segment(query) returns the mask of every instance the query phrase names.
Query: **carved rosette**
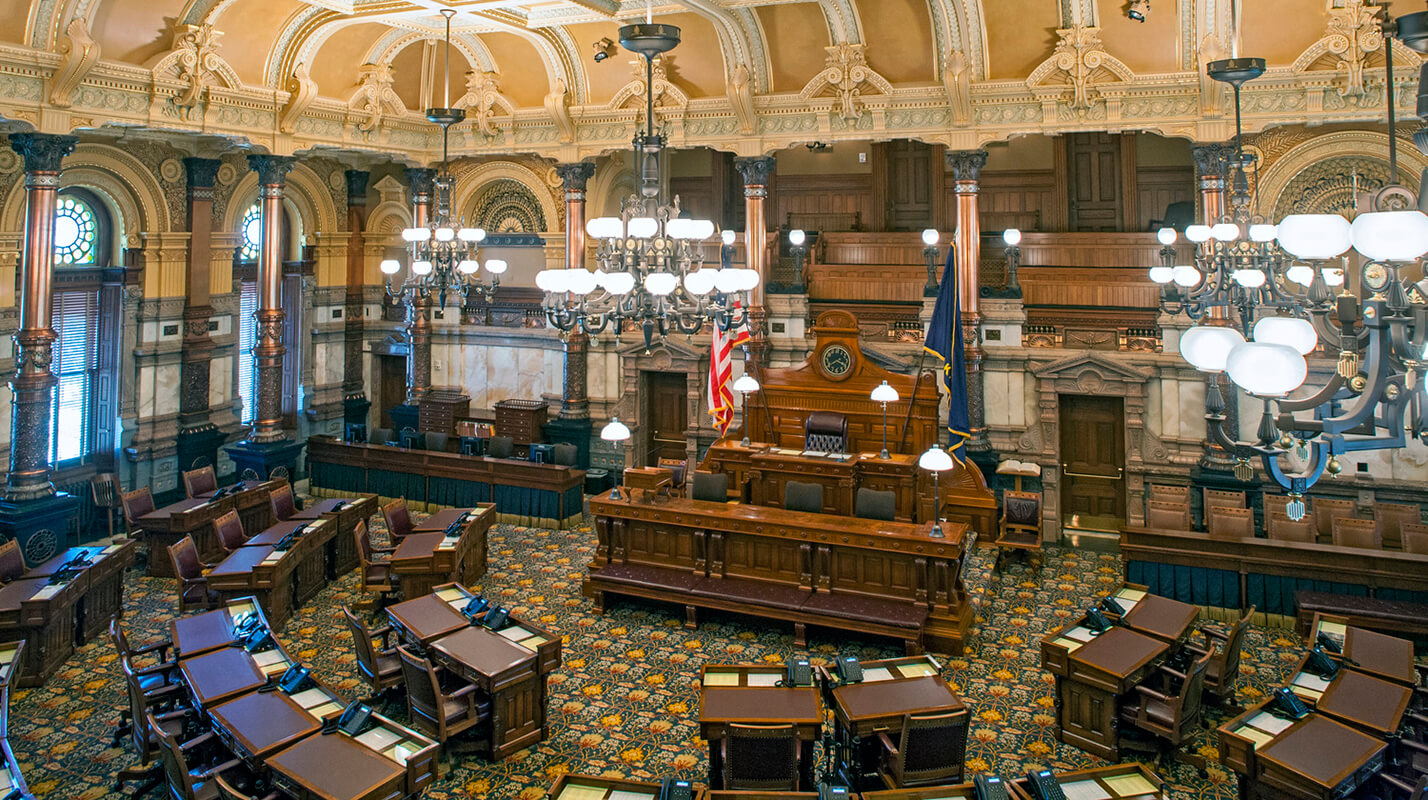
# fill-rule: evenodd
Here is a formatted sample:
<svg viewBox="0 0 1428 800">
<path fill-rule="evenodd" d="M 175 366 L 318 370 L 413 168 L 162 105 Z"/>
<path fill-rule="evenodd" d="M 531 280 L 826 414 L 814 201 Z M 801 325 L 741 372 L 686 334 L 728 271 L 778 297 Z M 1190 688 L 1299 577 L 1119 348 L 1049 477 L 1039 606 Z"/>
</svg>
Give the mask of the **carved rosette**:
<svg viewBox="0 0 1428 800">
<path fill-rule="evenodd" d="M 743 178 L 745 187 L 745 197 L 766 196 L 765 189 L 769 179 L 773 174 L 776 166 L 776 159 L 772 156 L 757 156 L 755 157 L 739 157 L 734 159 L 734 166 Z"/>
</svg>

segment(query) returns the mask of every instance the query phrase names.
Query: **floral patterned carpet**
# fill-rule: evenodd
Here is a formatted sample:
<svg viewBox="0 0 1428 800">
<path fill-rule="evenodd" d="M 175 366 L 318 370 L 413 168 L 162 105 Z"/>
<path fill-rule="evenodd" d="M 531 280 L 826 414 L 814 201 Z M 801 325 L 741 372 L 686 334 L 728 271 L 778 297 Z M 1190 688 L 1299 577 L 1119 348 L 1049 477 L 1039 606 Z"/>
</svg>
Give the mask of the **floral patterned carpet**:
<svg viewBox="0 0 1428 800">
<path fill-rule="evenodd" d="M 702 663 L 782 662 L 796 652 L 790 626 L 710 613 L 702 615 L 698 630 L 684 630 L 676 608 L 616 600 L 602 618 L 580 594 L 581 580 L 596 543 L 589 527 L 563 532 L 501 524 L 492 530 L 489 542 L 490 568 L 480 589 L 564 637 L 564 665 L 550 676 L 549 738 L 495 765 L 474 756 L 457 759 L 443 779 L 426 792 L 426 798 L 539 798 L 555 777 L 568 771 L 656 779 L 674 775 L 704 781 L 708 749 L 697 733 L 697 677 Z M 974 712 L 966 760 L 969 771 L 993 769 L 1011 775 L 1042 764 L 1061 769 L 1095 765 L 1100 760 L 1056 741 L 1052 676 L 1040 669 L 1039 639 L 1122 581 L 1116 555 L 1050 548 L 1040 572 L 1018 563 L 991 574 L 992 551 L 980 551 L 966 576 L 980 606 L 969 652 L 960 658 L 940 656 L 944 674 Z M 10 741 L 33 791 L 41 799 L 92 800 L 109 796 L 113 772 L 136 761 L 129 749 L 108 747 L 111 729 L 125 703 L 115 653 L 106 639 L 85 645 L 43 688 L 17 691 L 12 700 Z M 284 645 L 330 686 L 353 697 L 365 693 L 356 673 L 351 641 L 337 608 L 362 601 L 353 572 L 330 586 L 296 614 L 280 637 Z M 1245 642 L 1241 698 L 1250 701 L 1283 680 L 1303 652 L 1291 630 L 1253 627 Z M 174 580 L 129 576 L 124 624 L 136 645 L 162 636 L 176 609 Z M 1178 764 L 1165 776 L 1172 798 L 1234 798 L 1235 775 L 1213 762 L 1207 779 Z M 850 640 L 834 632 L 810 630 L 809 653 L 817 664 L 841 652 L 866 659 L 902 655 L 892 643 Z M 1205 731 L 1196 742 L 1200 753 L 1215 759 L 1213 731 Z M 389 709 L 400 720 L 405 708 Z"/>
</svg>

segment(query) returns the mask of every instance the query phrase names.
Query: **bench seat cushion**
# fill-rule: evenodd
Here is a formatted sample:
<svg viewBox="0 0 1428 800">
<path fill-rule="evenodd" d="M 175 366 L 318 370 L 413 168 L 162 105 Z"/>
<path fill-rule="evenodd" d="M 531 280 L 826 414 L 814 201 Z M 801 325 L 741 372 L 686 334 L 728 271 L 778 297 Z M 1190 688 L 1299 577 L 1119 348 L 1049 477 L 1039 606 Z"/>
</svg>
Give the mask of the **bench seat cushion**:
<svg viewBox="0 0 1428 800">
<path fill-rule="evenodd" d="M 601 582 L 614 583 L 680 591 L 685 592 L 692 590 L 700 578 L 690 572 L 643 565 L 623 563 L 619 564 L 608 564 L 594 572 L 592 577 Z"/>
<path fill-rule="evenodd" d="M 865 621 L 886 626 L 918 630 L 925 626 L 928 616 L 928 610 L 909 602 L 905 603 L 844 593 L 821 592 L 810 596 L 801 609 L 805 612 L 839 618 Z"/>
<path fill-rule="evenodd" d="M 810 592 L 796 587 L 746 579 L 725 577 L 721 578 L 702 578 L 694 587 L 692 593 L 699 597 L 735 601 L 796 612 L 810 596 Z"/>
</svg>

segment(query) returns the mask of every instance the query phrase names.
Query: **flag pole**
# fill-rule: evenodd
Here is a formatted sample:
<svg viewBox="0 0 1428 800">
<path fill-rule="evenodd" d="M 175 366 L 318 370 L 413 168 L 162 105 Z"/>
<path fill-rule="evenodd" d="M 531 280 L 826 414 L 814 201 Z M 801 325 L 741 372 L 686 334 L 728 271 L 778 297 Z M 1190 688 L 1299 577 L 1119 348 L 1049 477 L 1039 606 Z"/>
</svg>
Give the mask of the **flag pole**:
<svg viewBox="0 0 1428 800">
<path fill-rule="evenodd" d="M 923 379 L 926 351 L 924 348 L 921 352 L 916 372 L 916 379 L 914 387 L 908 402 L 908 406 L 900 436 L 898 440 L 898 452 L 904 452 L 914 406 Z"/>
</svg>

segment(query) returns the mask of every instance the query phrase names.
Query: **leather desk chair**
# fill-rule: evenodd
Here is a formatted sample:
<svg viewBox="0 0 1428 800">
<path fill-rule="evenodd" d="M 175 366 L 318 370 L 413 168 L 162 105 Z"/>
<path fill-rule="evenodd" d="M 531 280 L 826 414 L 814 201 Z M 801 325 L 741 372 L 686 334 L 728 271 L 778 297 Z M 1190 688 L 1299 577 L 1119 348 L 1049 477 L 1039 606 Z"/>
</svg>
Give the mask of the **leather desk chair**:
<svg viewBox="0 0 1428 800">
<path fill-rule="evenodd" d="M 489 699 L 473 684 L 462 681 L 453 689 L 443 684 L 436 668 L 427 660 L 398 645 L 397 650 L 407 690 L 408 710 L 412 722 L 417 729 L 433 737 L 444 746 L 450 738 L 481 725 L 489 720 L 491 708 Z M 443 747 L 443 752 L 449 755 L 450 749 Z"/>
<path fill-rule="evenodd" d="M 382 506 L 381 510 L 389 535 L 394 543 L 411 533 L 414 527 L 408 507 L 403 499 L 396 499 Z"/>
<path fill-rule="evenodd" d="M 695 500 L 724 503 L 728 501 L 728 488 L 729 478 L 727 473 L 713 473 L 696 471 L 693 475 L 691 497 Z"/>
<path fill-rule="evenodd" d="M 1352 500 L 1323 497 L 1316 497 L 1313 504 L 1314 518 L 1319 538 L 1324 541 L 1332 541 L 1334 520 L 1343 517 L 1352 518 L 1355 513 L 1356 503 Z"/>
<path fill-rule="evenodd" d="M 896 745 L 886 731 L 877 732 L 883 752 L 878 774 L 889 789 L 961 783 L 963 776 L 969 714 L 964 710 L 954 712 L 904 715 L 900 737 Z"/>
<path fill-rule="evenodd" d="M 1405 523 L 1400 526 L 1403 551 L 1410 553 L 1424 555 L 1428 555 L 1428 525 Z"/>
<path fill-rule="evenodd" d="M 687 460 L 682 459 L 662 458 L 657 459 L 657 467 L 664 469 L 668 469 L 671 473 L 674 487 L 677 493 L 683 494 L 688 464 Z"/>
<path fill-rule="evenodd" d="M 1188 649 L 1199 657 L 1206 655 L 1211 656 L 1205 678 L 1204 690 L 1221 705 L 1230 709 L 1240 709 L 1236 696 L 1236 687 L 1240 672 L 1240 662 L 1243 646 L 1243 639 L 1256 607 L 1252 605 L 1242 613 L 1241 617 L 1228 632 L 1218 626 L 1206 625 L 1199 628 L 1205 639 L 1205 648 L 1187 645 Z"/>
<path fill-rule="evenodd" d="M 269 499 L 274 524 L 288 520 L 296 513 L 296 504 L 291 484 L 284 482 L 270 491 Z"/>
<path fill-rule="evenodd" d="M 1192 517 L 1189 505 L 1177 502 L 1149 499 L 1146 505 L 1146 527 L 1178 531 L 1190 531 L 1192 527 Z"/>
<path fill-rule="evenodd" d="M 379 596 L 377 607 L 382 608 L 399 587 L 390 565 L 383 556 L 388 557 L 395 551 L 395 547 L 378 547 L 373 544 L 365 521 L 360 521 L 354 527 L 353 534 L 359 555 L 359 589 L 365 592 L 376 592 Z"/>
<path fill-rule="evenodd" d="M 1161 691 L 1144 684 L 1135 686 L 1135 697 L 1120 710 L 1123 727 L 1134 727 L 1155 737 L 1162 762 L 1170 754 L 1177 760 L 1197 767 L 1203 777 L 1207 774 L 1204 759 L 1197 755 L 1177 752 L 1182 744 L 1193 740 L 1195 732 L 1199 730 L 1203 711 L 1202 696 L 1212 654 L 1206 653 L 1192 662 L 1187 673 L 1180 673 L 1167 666 L 1160 666 L 1158 673 L 1166 678 Z M 1170 677 L 1179 681 L 1179 691 L 1173 695 L 1169 693 Z"/>
<path fill-rule="evenodd" d="M 1239 539 L 1254 538 L 1254 526 L 1253 511 L 1247 508 L 1237 507 L 1214 506 L 1208 508 L 1206 515 L 1207 529 L 1211 537 L 1217 539 Z"/>
<path fill-rule="evenodd" d="M 369 630 L 361 618 L 354 614 L 344 605 L 342 612 L 353 637 L 359 673 L 369 686 L 372 697 L 377 697 L 391 689 L 402 685 L 403 681 L 400 661 L 395 648 L 390 641 L 393 630 L 390 624 L 376 630 Z M 381 641 L 380 648 L 373 643 L 378 637 Z"/>
<path fill-rule="evenodd" d="M 435 432 L 425 432 L 424 450 L 438 452 L 447 452 L 449 438 L 448 434 Z"/>
<path fill-rule="evenodd" d="M 553 449 L 553 453 L 552 460 L 555 465 L 575 467 L 578 461 L 578 449 L 576 445 L 569 443 L 555 443 Z"/>
<path fill-rule="evenodd" d="M 218 485 L 213 466 L 205 466 L 200 468 L 183 472 L 182 475 L 187 497 L 193 498 L 202 494 L 217 491 Z"/>
<path fill-rule="evenodd" d="M 494 458 L 509 459 L 513 457 L 514 451 L 514 441 L 512 437 L 502 436 L 494 436 L 489 439 L 487 450 L 487 456 Z"/>
<path fill-rule="evenodd" d="M 212 523 L 216 539 L 226 554 L 231 554 L 245 543 L 248 538 L 244 532 L 241 520 L 236 510 L 230 509 Z"/>
<path fill-rule="evenodd" d="M 11 539 L 0 545 L 0 582 L 7 582 L 19 578 L 26 570 L 23 554 L 18 540 Z"/>
<path fill-rule="evenodd" d="M 998 549 L 996 564 L 1000 564 L 1004 556 L 1010 551 L 1024 551 L 1030 553 L 1041 549 L 1041 493 L 1008 490 L 1003 493 L 1003 513 L 999 523 L 999 536 L 993 543 Z"/>
<path fill-rule="evenodd" d="M 1375 522 L 1378 524 L 1381 540 L 1386 547 L 1402 547 L 1401 529 L 1404 524 L 1422 524 L 1422 509 L 1416 504 L 1409 504 L 1374 502 L 1373 509 Z"/>
<path fill-rule="evenodd" d="M 218 606 L 219 599 L 217 593 L 210 589 L 207 580 L 207 572 L 212 566 L 201 561 L 191 536 L 186 534 L 182 539 L 167 548 L 174 574 L 180 581 L 179 604 L 179 614 L 182 615 L 195 608 L 210 610 Z"/>
<path fill-rule="evenodd" d="M 724 727 L 721 745 L 723 752 L 723 781 L 725 790 L 780 791 L 797 791 L 799 781 L 799 766 L 802 746 L 795 725 L 749 725 L 730 723 Z"/>
<path fill-rule="evenodd" d="M 810 450 L 842 453 L 846 452 L 848 439 L 847 432 L 847 416 L 833 412 L 815 411 L 809 413 L 805 420 L 805 449 Z"/>
<path fill-rule="evenodd" d="M 788 510 L 815 513 L 823 513 L 823 485 L 789 480 L 785 485 L 784 509 Z"/>
<path fill-rule="evenodd" d="M 389 445 L 395 441 L 394 429 L 378 427 L 372 429 L 367 442 L 376 445 Z"/>
<path fill-rule="evenodd" d="M 107 531 L 107 536 L 112 539 L 114 535 L 114 516 L 116 511 L 122 512 L 121 490 L 116 473 L 106 472 L 93 475 L 90 480 L 91 495 L 92 501 L 97 510 L 104 515 Z"/>
<path fill-rule="evenodd" d="M 1307 512 L 1302 520 L 1291 520 L 1285 513 L 1271 509 L 1266 511 L 1266 527 L 1267 535 L 1270 540 L 1285 541 L 1292 541 L 1312 544 L 1317 542 L 1317 533 L 1311 516 Z"/>
<path fill-rule="evenodd" d="M 1376 523 L 1371 520 L 1366 520 L 1349 517 L 1339 517 L 1334 519 L 1331 531 L 1333 545 L 1377 550 L 1382 548 L 1382 542 L 1379 530 Z"/>
<path fill-rule="evenodd" d="M 230 758 L 206 769 L 197 769 L 191 765 L 191 754 L 200 753 L 203 749 L 223 747 L 215 734 L 208 732 L 182 743 L 171 733 L 150 713 L 150 722 L 158 743 L 173 800 L 215 800 L 219 799 L 218 789 L 213 779 L 217 775 L 239 769 L 243 763 L 241 759 Z"/>
<path fill-rule="evenodd" d="M 121 658 L 120 663 L 128 698 L 129 713 L 133 721 L 128 734 L 139 761 L 138 765 L 120 770 L 116 773 L 112 791 L 120 791 L 125 783 L 139 784 L 130 797 L 140 797 L 164 781 L 165 766 L 162 760 L 156 759 L 162 746 L 158 737 L 160 731 L 175 739 L 183 738 L 192 730 L 197 720 L 197 714 L 193 709 L 185 707 L 187 693 L 182 685 L 175 684 L 145 693 L 139 686 L 139 681 L 132 666 Z"/>
<path fill-rule="evenodd" d="M 129 667 L 141 693 L 146 695 L 157 690 L 177 683 L 175 678 L 178 662 L 168 657 L 172 644 L 171 640 L 163 640 L 137 649 L 131 647 L 117 617 L 110 620 L 109 636 L 121 661 Z M 132 733 L 133 718 L 132 709 L 121 709 L 119 723 L 115 726 L 114 737 L 111 747 L 118 747 L 124 738 Z M 142 667 L 135 663 L 141 659 L 148 660 L 152 656 L 152 663 Z"/>
<path fill-rule="evenodd" d="M 891 490 L 876 490 L 861 486 L 857 491 L 855 497 L 855 516 L 860 518 L 890 521 L 895 520 L 896 500 L 896 493 Z"/>
<path fill-rule="evenodd" d="M 143 531 L 138 522 L 139 518 L 156 510 L 151 491 L 147 486 L 121 495 L 121 504 L 127 532 L 132 538 Z"/>
</svg>

